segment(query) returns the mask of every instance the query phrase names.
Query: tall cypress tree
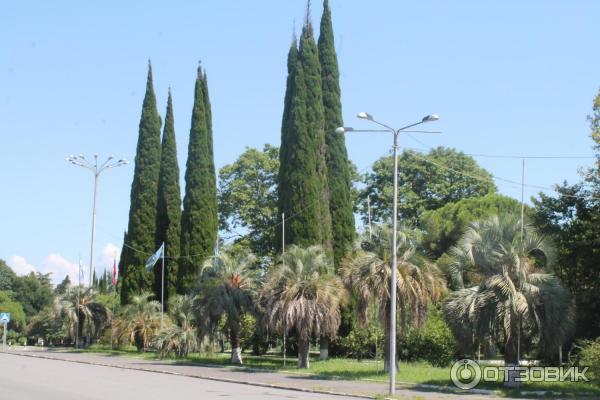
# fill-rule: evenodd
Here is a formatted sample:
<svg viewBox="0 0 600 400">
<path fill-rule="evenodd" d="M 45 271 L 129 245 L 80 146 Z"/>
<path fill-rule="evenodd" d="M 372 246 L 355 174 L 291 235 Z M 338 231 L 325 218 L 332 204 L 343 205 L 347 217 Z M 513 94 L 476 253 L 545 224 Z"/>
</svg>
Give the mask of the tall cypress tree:
<svg viewBox="0 0 600 400">
<path fill-rule="evenodd" d="M 185 293 L 193 287 L 198 276 L 203 260 L 211 255 L 216 239 L 218 225 L 217 214 L 216 181 L 212 143 L 212 123 L 206 76 L 199 66 L 195 87 L 195 91 L 185 176 L 186 183 L 181 224 L 181 255 L 178 274 L 177 289 L 179 293 Z"/>
<path fill-rule="evenodd" d="M 134 176 L 131 189 L 131 201 L 127 233 L 124 246 L 129 245 L 131 251 L 123 251 L 120 266 L 120 274 L 122 278 L 121 293 L 121 303 L 126 304 L 129 300 L 130 296 L 152 288 L 152 274 L 145 272 L 144 264 L 149 254 L 156 252 L 155 243 L 158 183 L 160 164 L 161 140 L 161 122 L 156 103 L 152 77 L 152 69 L 149 61 L 146 90 L 139 127 L 139 132 L 135 162 Z"/>
<path fill-rule="evenodd" d="M 279 185 L 280 211 L 286 213 L 286 242 L 303 246 L 323 243 L 328 249 L 331 245 L 331 225 L 325 156 L 324 120 L 321 86 L 321 73 L 316 45 L 308 11 L 307 16 L 302 32 L 291 91 L 292 96 L 287 125 L 283 130 L 282 139 L 282 155 L 280 169 L 281 176 Z"/>
<path fill-rule="evenodd" d="M 282 118 L 281 133 L 281 144 L 279 152 L 280 167 L 278 175 L 279 207 L 280 213 L 286 210 L 282 200 L 286 199 L 283 192 L 285 188 L 289 187 L 288 182 L 288 174 L 290 170 L 288 162 L 288 151 L 291 146 L 291 136 L 293 132 L 291 125 L 291 113 L 294 94 L 295 79 L 298 55 L 297 40 L 294 34 L 287 58 L 287 68 L 288 74 L 286 82 L 286 90 L 284 100 L 284 106 Z M 281 235 L 279 229 L 277 233 L 278 248 L 281 248 Z"/>
<path fill-rule="evenodd" d="M 165 304 L 168 304 L 168 297 L 175 294 L 177 277 L 181 222 L 181 195 L 179 181 L 179 173 L 174 126 L 174 120 L 171 91 L 169 90 L 165 122 L 163 133 L 160 170 L 158 184 L 158 203 L 156 241 L 154 245 L 158 248 L 163 242 L 165 246 L 165 257 L 164 288 Z M 154 268 L 155 274 L 155 292 L 157 300 L 161 298 L 162 279 L 162 263 Z"/>
<path fill-rule="evenodd" d="M 337 268 L 343 256 L 350 250 L 355 234 L 355 225 L 351 195 L 351 181 L 347 151 L 345 144 L 344 134 L 335 132 L 337 127 L 343 126 L 338 64 L 335 48 L 331 15 L 328 0 L 324 0 L 318 44 L 323 96 L 325 138 L 327 147 L 326 155 L 328 184 L 330 193 L 329 204 L 332 222 L 334 260 Z"/>
</svg>

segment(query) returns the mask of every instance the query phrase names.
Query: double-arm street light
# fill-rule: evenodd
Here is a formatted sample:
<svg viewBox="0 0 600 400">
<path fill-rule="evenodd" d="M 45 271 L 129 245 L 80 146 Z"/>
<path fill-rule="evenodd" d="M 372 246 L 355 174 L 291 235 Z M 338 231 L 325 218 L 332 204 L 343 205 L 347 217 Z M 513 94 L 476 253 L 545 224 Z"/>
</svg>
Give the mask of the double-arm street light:
<svg viewBox="0 0 600 400">
<path fill-rule="evenodd" d="M 398 151 L 398 136 L 402 131 L 406 132 L 407 129 L 427 122 L 437 121 L 439 118 L 436 114 L 424 116 L 421 121 L 396 129 L 390 126 L 375 120 L 370 113 L 360 112 L 356 117 L 370 121 L 384 128 L 376 130 L 356 130 L 351 127 L 340 127 L 336 129 L 336 133 L 355 132 L 389 132 L 393 134 L 393 206 L 392 220 L 393 222 L 392 262 L 391 285 L 391 292 L 390 334 L 390 353 L 389 357 L 390 381 L 389 392 L 392 396 L 395 392 L 396 354 L 396 319 L 397 275 L 397 216 L 398 170 L 397 149 Z"/>
<path fill-rule="evenodd" d="M 126 159 L 121 159 L 114 161 L 114 156 L 109 156 L 105 162 L 101 164 L 98 164 L 98 155 L 94 154 L 94 158 L 93 162 L 88 161 L 81 153 L 77 156 L 71 155 L 65 159 L 72 164 L 78 166 L 88 169 L 94 174 L 94 189 L 93 204 L 92 227 L 91 239 L 90 260 L 90 271 L 89 284 L 91 288 L 93 283 L 94 261 L 95 235 L 96 211 L 96 202 L 98 186 L 98 180 L 100 173 L 108 169 L 125 165 L 129 163 Z"/>
</svg>

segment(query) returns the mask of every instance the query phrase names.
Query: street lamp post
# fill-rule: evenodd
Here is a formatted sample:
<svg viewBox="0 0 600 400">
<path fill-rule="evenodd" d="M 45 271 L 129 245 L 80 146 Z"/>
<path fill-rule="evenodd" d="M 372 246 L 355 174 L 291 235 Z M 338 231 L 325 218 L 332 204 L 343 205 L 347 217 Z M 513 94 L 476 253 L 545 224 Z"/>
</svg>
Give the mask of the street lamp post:
<svg viewBox="0 0 600 400">
<path fill-rule="evenodd" d="M 111 161 L 115 158 L 113 156 L 109 156 L 105 162 L 99 165 L 98 162 L 98 155 L 94 154 L 94 159 L 93 163 L 89 161 L 81 154 L 77 156 L 71 155 L 65 159 L 72 164 L 78 166 L 88 169 L 94 174 L 94 190 L 93 203 L 92 226 L 90 253 L 90 271 L 89 284 L 91 288 L 93 283 L 94 261 L 95 235 L 96 213 L 96 204 L 98 185 L 99 175 L 104 171 L 108 169 L 118 167 L 130 163 L 124 159 L 120 159 L 117 161 Z"/>
<path fill-rule="evenodd" d="M 397 275 L 397 219 L 398 167 L 397 153 L 398 145 L 398 135 L 409 128 L 428 122 L 436 121 L 440 118 L 436 115 L 426 115 L 421 121 L 396 129 L 375 120 L 370 113 L 360 112 L 356 117 L 367 120 L 381 126 L 386 129 L 380 130 L 356 130 L 350 127 L 340 127 L 336 129 L 336 133 L 355 132 L 389 132 L 393 134 L 393 208 L 392 212 L 393 232 L 392 253 L 391 294 L 390 331 L 390 349 L 389 362 L 390 376 L 389 391 L 390 395 L 395 395 L 396 355 L 396 319 Z"/>
</svg>

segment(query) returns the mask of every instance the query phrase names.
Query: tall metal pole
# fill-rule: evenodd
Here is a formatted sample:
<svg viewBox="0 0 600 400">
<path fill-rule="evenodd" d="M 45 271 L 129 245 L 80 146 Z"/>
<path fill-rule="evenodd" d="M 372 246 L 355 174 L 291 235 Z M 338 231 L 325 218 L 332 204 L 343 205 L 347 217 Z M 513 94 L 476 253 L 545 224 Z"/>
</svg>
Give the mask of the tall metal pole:
<svg viewBox="0 0 600 400">
<path fill-rule="evenodd" d="M 104 170 L 128 164 L 129 162 L 124 159 L 120 159 L 117 161 L 110 161 L 114 159 L 114 156 L 109 156 L 107 160 L 102 164 L 98 166 L 98 155 L 94 153 L 94 162 L 91 163 L 81 154 L 77 156 L 71 155 L 65 159 L 72 164 L 78 166 L 88 169 L 94 174 L 94 193 L 93 200 L 92 223 L 92 229 L 90 249 L 90 271 L 89 284 L 91 288 L 93 284 L 94 269 L 95 235 L 96 213 L 96 207 L 98 186 L 99 176 Z"/>
<path fill-rule="evenodd" d="M 162 331 L 163 327 L 164 307 L 164 277 L 165 261 L 164 263 L 165 255 L 165 245 L 163 241 L 162 248 L 162 256 L 161 277 L 161 319 L 160 328 Z"/>
<path fill-rule="evenodd" d="M 372 239 L 372 228 L 371 213 L 370 200 L 370 196 L 367 196 L 368 217 L 369 238 L 370 239 Z"/>
<path fill-rule="evenodd" d="M 285 266 L 284 256 L 285 252 L 285 213 L 282 213 L 282 259 Z M 287 323 L 288 322 L 284 321 L 283 342 L 283 362 L 284 368 L 286 365 L 286 337 Z"/>
<path fill-rule="evenodd" d="M 98 187 L 99 174 L 97 166 L 97 155 L 94 155 L 95 160 L 94 183 L 93 209 L 92 222 L 91 244 L 90 255 L 90 281 L 89 286 L 92 287 L 93 283 L 93 275 L 95 271 L 94 264 L 95 237 L 96 212 L 97 193 Z"/>
<path fill-rule="evenodd" d="M 79 316 L 80 291 L 81 289 L 81 281 L 82 267 L 81 256 L 80 254 L 79 259 L 78 278 L 77 297 L 76 312 L 77 320 L 76 335 L 75 348 L 79 348 L 79 323 L 80 325 Z"/>
<path fill-rule="evenodd" d="M 390 302 L 390 321 L 389 333 L 390 347 L 389 362 L 390 374 L 389 391 L 390 395 L 395 395 L 396 353 L 396 308 L 397 274 L 397 208 L 398 186 L 398 161 L 397 157 L 398 143 L 398 136 L 400 132 L 405 131 L 409 128 L 425 123 L 430 122 L 437 121 L 440 117 L 434 114 L 425 116 L 421 121 L 396 129 L 390 126 L 377 121 L 369 113 L 361 112 L 356 116 L 361 119 L 365 119 L 370 121 L 385 128 L 384 130 L 357 130 L 351 127 L 338 127 L 335 133 L 356 132 L 390 132 L 394 135 L 393 146 L 393 170 L 393 213 L 392 217 L 393 225 L 392 254 L 392 263 Z M 427 132 L 425 131 L 411 131 L 414 132 Z"/>
<path fill-rule="evenodd" d="M 525 159 L 522 159 L 522 170 L 521 199 L 521 241 L 523 241 L 524 235 L 524 189 L 525 169 Z"/>
<path fill-rule="evenodd" d="M 522 162 L 522 172 L 521 195 L 521 213 L 520 228 L 520 232 L 521 246 L 523 252 L 524 250 L 524 241 L 523 243 L 524 237 L 524 190 L 525 168 L 525 160 L 523 157 Z M 519 315 L 518 332 L 517 355 L 517 365 L 520 365 L 520 350 L 521 328 L 521 318 Z"/>
<path fill-rule="evenodd" d="M 7 322 L 5 321 L 3 321 L 3 351 L 6 352 L 6 348 L 7 332 Z"/>
<path fill-rule="evenodd" d="M 393 144 L 393 170 L 393 214 L 392 218 L 393 224 L 392 255 L 391 289 L 390 293 L 391 297 L 390 302 L 391 303 L 390 322 L 390 381 L 389 391 L 392 396 L 395 392 L 396 358 L 396 297 L 397 275 L 397 202 L 398 168 L 397 151 L 398 147 L 397 142 L 398 134 L 398 130 L 393 130 L 394 139 Z"/>
</svg>

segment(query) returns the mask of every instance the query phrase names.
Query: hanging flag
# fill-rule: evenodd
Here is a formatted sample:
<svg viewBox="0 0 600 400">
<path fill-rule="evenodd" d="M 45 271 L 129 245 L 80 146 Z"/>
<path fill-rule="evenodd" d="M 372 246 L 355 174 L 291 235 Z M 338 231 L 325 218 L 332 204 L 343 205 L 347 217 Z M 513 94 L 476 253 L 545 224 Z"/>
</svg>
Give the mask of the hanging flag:
<svg viewBox="0 0 600 400">
<path fill-rule="evenodd" d="M 111 282 L 112 286 L 116 286 L 117 282 L 117 268 L 116 259 L 114 259 L 113 269 Z"/>
<path fill-rule="evenodd" d="M 146 271 L 150 271 L 155 264 L 162 255 L 164 250 L 164 241 L 163 243 L 159 249 L 147 260 L 145 265 Z"/>
</svg>

